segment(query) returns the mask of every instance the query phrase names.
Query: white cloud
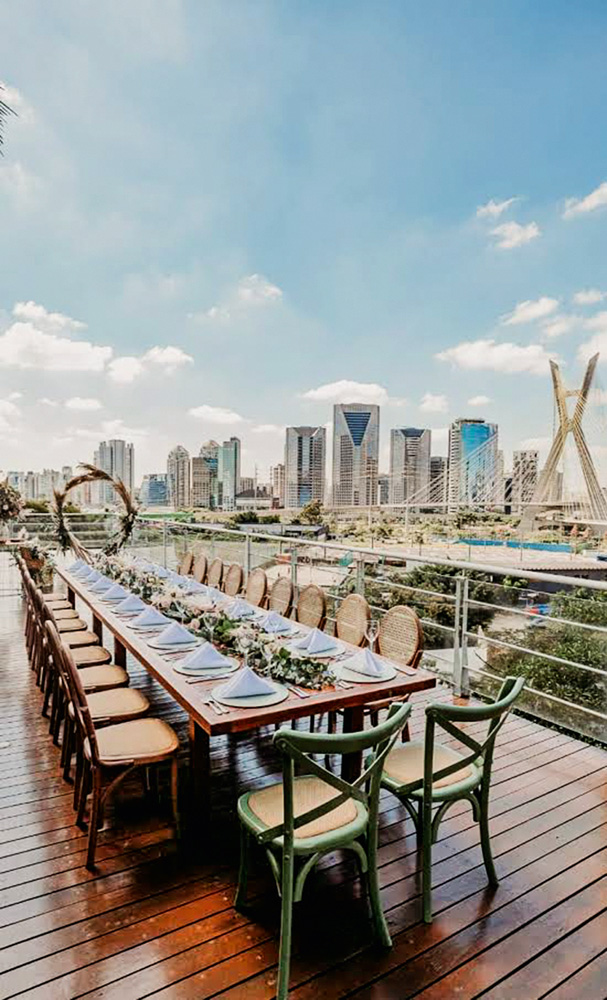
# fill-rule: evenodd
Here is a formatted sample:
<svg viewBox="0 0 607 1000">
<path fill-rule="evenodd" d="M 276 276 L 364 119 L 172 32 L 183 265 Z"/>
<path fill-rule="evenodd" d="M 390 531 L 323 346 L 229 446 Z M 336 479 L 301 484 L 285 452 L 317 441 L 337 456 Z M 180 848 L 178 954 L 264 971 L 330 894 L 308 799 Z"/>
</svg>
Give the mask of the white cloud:
<svg viewBox="0 0 607 1000">
<path fill-rule="evenodd" d="M 476 216 L 480 218 L 497 218 L 503 214 L 510 206 L 518 200 L 517 196 L 501 201 L 502 202 L 491 199 L 485 204 L 477 208 L 476 212 Z"/>
<path fill-rule="evenodd" d="M 514 325 L 525 324 L 546 317 L 555 311 L 558 307 L 558 299 L 543 296 L 536 300 L 526 300 L 519 302 L 511 313 L 503 315 L 500 319 L 501 325 Z"/>
<path fill-rule="evenodd" d="M 420 403 L 419 407 L 421 411 L 432 413 L 446 412 L 448 408 L 448 401 L 445 395 L 425 393 Z"/>
<path fill-rule="evenodd" d="M 23 393 L 19 391 L 14 391 L 10 393 L 9 393 L 8 397 L 7 397 L 9 401 L 14 401 L 22 398 L 23 397 Z"/>
<path fill-rule="evenodd" d="M 19 408 L 9 399 L 0 399 L 0 429 L 6 429 L 10 427 L 14 419 L 19 416 Z"/>
<path fill-rule="evenodd" d="M 212 321 L 227 324 L 235 314 L 241 315 L 249 310 L 268 306 L 280 301 L 283 296 L 282 290 L 261 274 L 254 273 L 240 279 L 224 299 L 207 310 L 199 313 L 190 313 L 188 318 L 197 322 Z"/>
<path fill-rule="evenodd" d="M 142 374 L 144 370 L 144 366 L 139 358 L 132 356 L 122 356 L 111 361 L 108 366 L 108 374 L 111 380 L 119 384 L 128 384 L 132 382 Z"/>
<path fill-rule="evenodd" d="M 200 406 L 192 408 L 188 411 L 191 416 L 212 423 L 219 425 L 232 425 L 241 424 L 246 422 L 244 418 L 234 411 L 226 408 L 216 407 L 205 404 Z"/>
<path fill-rule="evenodd" d="M 602 331 L 607 329 L 607 311 L 603 310 L 598 312 L 593 316 L 585 320 L 583 324 L 585 329 Z"/>
<path fill-rule="evenodd" d="M 491 401 L 490 397 L 483 395 L 474 396 L 467 400 L 467 405 L 472 407 L 476 407 L 483 406 L 490 403 Z"/>
<path fill-rule="evenodd" d="M 597 304 L 607 298 L 607 293 L 591 287 L 590 289 L 580 290 L 573 295 L 573 303 L 580 305 L 592 305 Z"/>
<path fill-rule="evenodd" d="M 474 341 L 463 342 L 436 355 L 437 360 L 450 362 L 461 369 L 473 371 L 488 370 L 506 373 L 520 373 L 545 374 L 550 356 L 541 344 L 532 344 L 523 346 L 512 343 L 498 343 L 492 339 L 481 339 Z"/>
<path fill-rule="evenodd" d="M 601 360 L 607 361 L 607 311 L 601 311 L 594 316 L 584 321 L 584 328 L 595 332 L 593 336 L 587 341 L 581 344 L 578 349 L 578 360 L 585 363 L 591 356 L 598 352 L 601 354 Z"/>
<path fill-rule="evenodd" d="M 122 438 L 127 440 L 140 439 L 145 438 L 149 433 L 147 429 L 141 428 L 131 427 L 125 424 L 123 420 L 119 418 L 102 421 L 98 427 L 92 428 L 78 428 L 72 427 L 68 428 L 68 435 L 78 439 L 95 442 L 115 438 Z"/>
<path fill-rule="evenodd" d="M 50 407 L 56 407 L 60 404 L 58 402 L 47 397 L 43 397 L 38 400 L 38 404 Z"/>
<path fill-rule="evenodd" d="M 183 366 L 194 362 L 193 357 L 184 352 L 181 348 L 170 346 L 163 347 L 155 346 L 143 355 L 142 361 L 161 366 L 167 374 L 172 374 Z"/>
<path fill-rule="evenodd" d="M 385 404 L 389 402 L 388 392 L 384 387 L 376 383 L 365 383 L 343 379 L 330 383 L 324 384 L 314 389 L 308 390 L 302 394 L 302 398 L 314 401 L 333 403 L 348 403 L 352 402 L 374 404 Z"/>
<path fill-rule="evenodd" d="M 491 230 L 491 235 L 496 237 L 496 246 L 501 249 L 510 249 L 522 246 L 527 243 L 540 236 L 540 229 L 536 222 L 532 222 L 526 225 L 511 221 L 499 225 Z"/>
<path fill-rule="evenodd" d="M 33 323 L 39 330 L 49 333 L 65 333 L 86 329 L 87 324 L 59 312 L 50 312 L 45 307 L 30 300 L 26 302 L 17 302 L 13 308 L 12 313 L 16 319 Z"/>
<path fill-rule="evenodd" d="M 65 405 L 66 409 L 75 411 L 90 412 L 102 409 L 102 403 L 96 399 L 76 396 L 66 400 Z"/>
<path fill-rule="evenodd" d="M 255 273 L 240 280 L 236 290 L 236 297 L 239 301 L 248 305 L 257 306 L 264 305 L 281 299 L 283 295 L 282 291 L 278 286 L 273 284 L 262 275 Z"/>
<path fill-rule="evenodd" d="M 568 198 L 565 203 L 565 208 L 563 212 L 563 218 L 568 219 L 581 215 L 586 214 L 607 206 L 607 182 L 603 182 L 589 194 L 582 198 Z"/>
<path fill-rule="evenodd" d="M 0 367 L 9 367 L 23 369 L 35 369 L 49 371 L 102 371 L 112 355 L 112 348 L 98 346 L 86 341 L 71 340 L 41 331 L 30 322 L 14 322 L 0 337 Z"/>
<path fill-rule="evenodd" d="M 541 325 L 541 330 L 543 335 L 550 339 L 569 333 L 578 326 L 580 321 L 578 316 L 572 315 L 560 314 L 548 320 Z"/>
</svg>

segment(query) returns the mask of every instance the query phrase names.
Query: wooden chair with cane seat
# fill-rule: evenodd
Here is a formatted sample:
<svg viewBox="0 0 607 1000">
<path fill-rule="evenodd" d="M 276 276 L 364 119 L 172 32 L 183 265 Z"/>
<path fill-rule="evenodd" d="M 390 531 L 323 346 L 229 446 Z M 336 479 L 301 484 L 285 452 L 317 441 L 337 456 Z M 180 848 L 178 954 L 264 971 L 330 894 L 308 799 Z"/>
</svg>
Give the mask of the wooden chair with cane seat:
<svg viewBox="0 0 607 1000">
<path fill-rule="evenodd" d="M 241 565 L 233 563 L 226 569 L 223 580 L 223 589 L 226 595 L 234 597 L 241 593 L 243 581 L 243 569 Z"/>
<path fill-rule="evenodd" d="M 248 875 L 248 853 L 251 839 L 265 848 L 281 897 L 281 918 L 278 975 L 275 995 L 278 1000 L 287 1000 L 289 989 L 289 973 L 294 902 L 301 901 L 306 878 L 319 859 L 337 849 L 351 850 L 356 855 L 370 900 L 375 938 L 383 947 L 390 947 L 392 942 L 381 904 L 377 866 L 379 792 L 383 766 L 411 710 L 409 705 L 393 704 L 387 719 L 373 729 L 337 735 L 309 734 L 281 727 L 272 740 L 283 757 L 283 781 L 241 795 L 238 804 L 238 813 L 241 824 L 241 857 L 238 888 L 234 905 L 238 909 L 244 908 Z M 363 774 L 349 783 L 318 763 L 319 755 L 345 754 L 370 751 Z"/>
<path fill-rule="evenodd" d="M 86 865 L 89 870 L 95 871 L 95 855 L 99 827 L 103 821 L 104 810 L 108 799 L 123 780 L 137 768 L 170 762 L 171 770 L 171 794 L 173 818 L 177 832 L 179 831 L 178 796 L 178 760 L 179 740 L 172 727 L 160 719 L 145 717 L 97 728 L 82 685 L 80 674 L 66 649 L 64 661 L 69 680 L 76 725 L 82 745 L 82 772 L 76 824 L 83 827 L 87 801 L 91 797 Z"/>
<path fill-rule="evenodd" d="M 268 585 L 266 573 L 260 566 L 250 571 L 247 582 L 245 595 L 247 602 L 257 607 L 264 607 L 266 602 Z"/>
<path fill-rule="evenodd" d="M 313 628 L 323 629 L 326 622 L 326 596 L 323 590 L 318 586 L 314 584 L 310 584 L 301 590 L 298 597 L 296 611 L 296 617 L 298 622 Z"/>
<path fill-rule="evenodd" d="M 71 763 L 74 750 L 78 754 L 81 750 L 81 744 L 75 738 L 75 712 L 66 658 L 70 657 L 74 663 L 72 652 L 65 646 L 52 622 L 47 622 L 46 627 L 48 635 L 50 652 L 57 670 L 63 705 L 63 720 L 64 724 L 61 761 L 64 779 L 70 780 Z M 89 692 L 84 683 L 86 697 L 93 721 L 97 726 L 126 721 L 146 715 L 150 707 L 148 699 L 141 691 L 127 687 L 120 687 Z M 74 807 L 77 808 L 78 790 L 75 790 Z M 85 680 L 86 671 L 79 671 L 81 679 Z"/>
<path fill-rule="evenodd" d="M 191 574 L 193 565 L 194 559 L 192 552 L 186 552 L 179 563 L 177 572 L 181 575 L 187 576 Z"/>
<path fill-rule="evenodd" d="M 207 578 L 207 583 L 210 587 L 219 588 L 221 585 L 224 569 L 223 561 L 218 557 L 213 559 L 208 569 Z"/>
<path fill-rule="evenodd" d="M 192 572 L 193 577 L 197 582 L 202 584 L 205 583 L 207 572 L 207 556 L 203 553 L 199 553 L 196 557 L 194 561 Z"/>
<path fill-rule="evenodd" d="M 287 618 L 291 613 L 293 604 L 294 590 L 292 582 L 288 577 L 280 576 L 273 584 L 270 590 L 268 598 L 268 609 L 275 612 Z"/>
<path fill-rule="evenodd" d="M 365 598 L 358 594 L 353 593 L 347 596 L 341 603 L 336 613 L 335 626 L 335 636 L 355 646 L 363 646 L 366 641 L 366 636 L 371 616 L 369 605 Z"/>
</svg>

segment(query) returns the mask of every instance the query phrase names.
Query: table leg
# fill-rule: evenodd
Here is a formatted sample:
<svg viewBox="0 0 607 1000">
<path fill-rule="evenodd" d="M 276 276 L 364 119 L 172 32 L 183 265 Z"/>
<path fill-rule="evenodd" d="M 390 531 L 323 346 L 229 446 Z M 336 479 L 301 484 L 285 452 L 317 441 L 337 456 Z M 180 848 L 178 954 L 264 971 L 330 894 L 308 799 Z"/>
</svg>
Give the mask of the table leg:
<svg viewBox="0 0 607 1000">
<path fill-rule="evenodd" d="M 116 665 L 126 669 L 127 657 L 127 652 L 125 647 L 116 635 L 114 639 L 114 661 Z"/>
<path fill-rule="evenodd" d="M 75 594 L 74 590 L 70 587 L 68 585 L 67 594 L 67 599 L 70 603 L 72 607 L 75 607 L 76 600 L 75 598 Z"/>
<path fill-rule="evenodd" d="M 99 639 L 102 644 L 103 641 L 103 624 L 101 620 L 93 613 L 92 623 L 92 627 L 95 634 Z"/>
<path fill-rule="evenodd" d="M 191 718 L 189 724 L 190 778 L 190 785 L 192 792 L 192 805 L 190 817 L 191 827 L 191 832 L 197 843 L 208 839 L 210 827 L 210 738 L 208 733 Z"/>
<path fill-rule="evenodd" d="M 344 709 L 344 714 L 343 729 L 344 733 L 349 732 L 358 732 L 364 729 L 364 706 L 360 705 Z M 353 781 L 360 775 L 362 768 L 362 751 L 342 756 L 342 764 L 341 775 L 344 780 L 349 781 Z"/>
</svg>

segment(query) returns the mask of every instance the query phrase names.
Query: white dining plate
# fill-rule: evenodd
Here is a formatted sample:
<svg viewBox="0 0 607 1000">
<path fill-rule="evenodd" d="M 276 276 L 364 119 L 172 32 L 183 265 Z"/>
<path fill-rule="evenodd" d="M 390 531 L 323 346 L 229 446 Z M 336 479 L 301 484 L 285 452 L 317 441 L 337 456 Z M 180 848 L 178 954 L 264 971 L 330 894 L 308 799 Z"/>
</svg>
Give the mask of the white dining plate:
<svg viewBox="0 0 607 1000">
<path fill-rule="evenodd" d="M 219 685 L 211 690 L 213 698 L 221 704 L 228 706 L 242 709 L 259 708 L 273 705 L 281 702 L 285 700 L 289 697 L 289 691 L 285 686 L 276 682 L 272 681 L 275 691 L 267 694 L 259 695 L 254 695 L 247 697 L 235 697 L 225 696 L 221 693 L 226 685 Z"/>
<path fill-rule="evenodd" d="M 334 673 L 338 678 L 349 682 L 358 683 L 379 683 L 394 679 L 397 675 L 397 670 L 389 664 L 382 664 L 383 671 L 381 676 L 371 676 L 363 674 L 353 669 L 348 668 L 346 660 L 334 668 Z"/>
</svg>

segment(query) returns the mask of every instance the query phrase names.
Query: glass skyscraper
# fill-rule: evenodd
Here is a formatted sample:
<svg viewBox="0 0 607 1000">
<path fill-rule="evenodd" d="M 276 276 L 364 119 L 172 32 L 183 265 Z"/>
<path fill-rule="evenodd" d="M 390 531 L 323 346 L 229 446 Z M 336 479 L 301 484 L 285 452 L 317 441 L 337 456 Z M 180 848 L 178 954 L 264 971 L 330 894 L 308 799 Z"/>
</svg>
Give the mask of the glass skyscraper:
<svg viewBox="0 0 607 1000">
<path fill-rule="evenodd" d="M 379 444 L 379 405 L 352 403 L 350 404 L 335 404 L 334 410 L 333 471 L 332 478 L 333 489 L 332 503 L 337 506 L 368 506 L 377 504 Z"/>
<path fill-rule="evenodd" d="M 431 442 L 431 431 L 427 429 L 407 427 L 391 429 L 390 441 L 390 503 L 400 504 L 413 498 L 418 505 L 429 501 Z"/>
<path fill-rule="evenodd" d="M 449 510 L 463 506 L 489 505 L 498 503 L 502 487 L 498 464 L 498 426 L 479 419 L 464 419 L 460 418 L 452 423 L 449 430 L 449 467 L 448 496 Z"/>
<path fill-rule="evenodd" d="M 326 431 L 324 427 L 299 426 L 286 428 L 285 459 L 285 506 L 289 508 L 300 508 L 312 501 L 324 502 Z"/>
</svg>

